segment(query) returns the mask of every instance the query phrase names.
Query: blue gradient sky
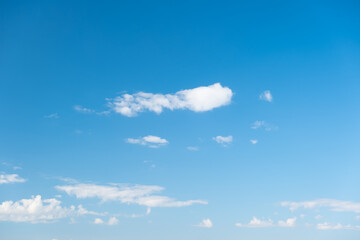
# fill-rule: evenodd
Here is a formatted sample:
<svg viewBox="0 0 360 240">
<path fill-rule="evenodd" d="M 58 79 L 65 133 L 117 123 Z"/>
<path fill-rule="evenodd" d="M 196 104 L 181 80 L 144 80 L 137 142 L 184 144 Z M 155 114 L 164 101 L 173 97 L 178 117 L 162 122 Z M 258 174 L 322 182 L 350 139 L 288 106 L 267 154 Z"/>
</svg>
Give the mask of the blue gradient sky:
<svg viewBox="0 0 360 240">
<path fill-rule="evenodd" d="M 360 126 L 360 14 L 360 4 L 355 1 L 199 1 L 60 1 L 0 1 L 0 177 L 0 240 L 90 240 L 94 239 L 219 240 L 247 239 L 302 240 L 355 240 L 360 238 Z M 139 92 L 170 94 L 183 90 L 210 86 L 217 83 L 232 90 L 231 102 L 205 112 L 165 109 L 159 114 L 149 111 L 139 112 L 137 116 L 130 117 L 117 113 L 106 104 L 116 97 Z M 208 203 L 177 207 L 151 207 L 134 202 L 87 197 L 81 198 L 61 190 L 55 186 L 81 186 L 116 187 L 113 183 L 162 187 L 162 191 L 155 193 L 178 201 L 201 200 Z M 80 206 L 101 215 L 65 213 L 60 216 L 50 214 L 47 220 L 39 221 L 35 215 L 43 210 L 39 205 L 32 213 L 16 210 L 16 202 L 39 195 L 44 199 L 57 199 L 61 209 Z M 128 143 L 127 138 L 137 139 L 149 135 L 165 139 L 169 142 L 154 149 L 146 145 Z M 232 142 L 220 144 L 213 140 L 217 136 L 232 136 Z M 259 98 L 265 90 L 271 91 L 272 101 Z M 294 224 L 283 227 L 278 221 L 296 219 Z M 252 128 L 255 121 L 264 121 L 268 127 Z M 203 226 L 202 221 L 210 218 L 212 225 Z M 5 206 L 5 201 L 12 201 L 12 211 Z M 113 217 L 119 221 L 110 226 L 108 220 Z M 283 202 L 298 204 L 293 210 Z M 86 108 L 89 112 L 76 110 L 76 105 Z M 253 217 L 259 220 L 258 224 L 249 224 Z M 304 202 L 315 204 L 307 209 Z M 104 224 L 94 224 L 98 217 Z M 259 140 L 255 145 L 249 140 Z M 16 173 L 16 180 L 9 180 Z"/>
</svg>

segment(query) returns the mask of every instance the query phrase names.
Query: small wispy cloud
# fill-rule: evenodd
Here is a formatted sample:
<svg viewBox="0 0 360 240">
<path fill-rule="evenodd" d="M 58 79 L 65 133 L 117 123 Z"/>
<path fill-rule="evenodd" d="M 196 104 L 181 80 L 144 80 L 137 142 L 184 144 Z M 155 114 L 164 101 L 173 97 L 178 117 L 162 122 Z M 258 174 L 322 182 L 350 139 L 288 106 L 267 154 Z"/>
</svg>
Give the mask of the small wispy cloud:
<svg viewBox="0 0 360 240">
<path fill-rule="evenodd" d="M 22 178 L 17 174 L 0 174 L 0 184 L 17 183 L 21 183 L 26 181 L 27 180 Z"/>
<path fill-rule="evenodd" d="M 268 90 L 266 90 L 260 94 L 259 99 L 264 101 L 271 102 L 273 101 L 273 97 L 270 91 Z"/>
<path fill-rule="evenodd" d="M 84 107 L 80 105 L 76 105 L 74 106 L 74 110 L 75 110 L 81 113 L 95 113 L 95 110 Z"/>
<path fill-rule="evenodd" d="M 257 129 L 263 128 L 267 131 L 277 130 L 278 128 L 278 127 L 268 123 L 264 121 L 260 121 L 258 120 L 253 123 L 252 122 L 251 128 L 256 130 Z"/>
<path fill-rule="evenodd" d="M 249 141 L 253 144 L 257 144 L 258 142 L 258 140 L 254 139 L 252 139 Z"/>
<path fill-rule="evenodd" d="M 200 149 L 198 147 L 190 146 L 189 147 L 188 145 L 187 150 L 192 151 L 197 151 Z"/>
<path fill-rule="evenodd" d="M 331 211 L 340 212 L 349 212 L 360 213 L 360 202 L 356 202 L 346 201 L 331 199 L 315 199 L 317 200 L 298 202 L 282 202 L 280 206 L 287 207 L 292 211 L 294 211 L 300 208 L 308 209 L 327 208 Z"/>
<path fill-rule="evenodd" d="M 53 119 L 58 119 L 59 117 L 58 113 L 51 113 L 53 114 L 45 115 L 44 118 Z"/>
<path fill-rule="evenodd" d="M 109 201 L 117 201 L 126 204 L 135 204 L 148 207 L 148 208 L 159 207 L 182 207 L 189 206 L 195 204 L 207 204 L 207 201 L 200 200 L 196 200 L 178 201 L 170 197 L 157 195 L 156 193 L 161 192 L 164 188 L 159 186 L 149 185 L 125 185 L 127 184 L 116 185 L 114 184 L 109 186 L 105 185 L 85 184 L 77 184 L 73 185 L 56 186 L 56 189 L 66 192 L 69 195 L 75 195 L 78 199 L 91 198 L 96 198 L 101 199 L 102 202 Z"/>
<path fill-rule="evenodd" d="M 80 105 L 75 105 L 74 108 L 74 110 L 80 113 L 87 114 L 105 115 L 109 115 L 111 111 L 110 110 L 102 111 L 97 111 L 93 109 L 87 108 Z"/>
<path fill-rule="evenodd" d="M 212 221 L 208 218 L 209 219 L 203 219 L 202 222 L 196 225 L 193 225 L 197 227 L 208 228 L 212 228 L 213 226 L 213 225 Z"/>
<path fill-rule="evenodd" d="M 232 144 L 233 138 L 232 136 L 223 137 L 225 136 L 218 136 L 211 138 L 218 143 L 224 146 L 228 146 L 231 142 Z"/>
<path fill-rule="evenodd" d="M 169 142 L 165 139 L 157 136 L 149 135 L 148 136 L 137 138 L 127 138 L 126 141 L 127 143 L 134 144 L 142 145 L 147 146 L 151 148 L 156 148 L 167 145 Z"/>
</svg>

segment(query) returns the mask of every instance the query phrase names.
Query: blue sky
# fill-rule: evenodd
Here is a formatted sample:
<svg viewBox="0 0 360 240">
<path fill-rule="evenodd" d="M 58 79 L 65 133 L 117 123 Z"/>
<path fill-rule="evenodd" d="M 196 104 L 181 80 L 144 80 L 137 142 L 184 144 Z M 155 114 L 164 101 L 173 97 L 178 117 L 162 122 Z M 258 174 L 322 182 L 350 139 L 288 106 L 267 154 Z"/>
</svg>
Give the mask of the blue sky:
<svg viewBox="0 0 360 240">
<path fill-rule="evenodd" d="M 181 240 L 286 239 L 353 240 L 360 238 L 360 134 L 360 67 L 360 4 L 356 1 L 221 1 L 116 1 L 31 1 L 1 1 L 0 10 L 0 178 L 0 238 L 10 240 L 168 239 Z"/>
</svg>

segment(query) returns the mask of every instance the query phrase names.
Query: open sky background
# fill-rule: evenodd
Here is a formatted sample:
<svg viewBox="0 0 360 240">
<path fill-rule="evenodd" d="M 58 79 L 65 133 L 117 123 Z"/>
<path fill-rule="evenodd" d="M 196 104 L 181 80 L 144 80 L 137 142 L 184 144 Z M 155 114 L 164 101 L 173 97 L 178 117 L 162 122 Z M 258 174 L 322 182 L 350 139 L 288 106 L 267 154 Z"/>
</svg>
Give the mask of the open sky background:
<svg viewBox="0 0 360 240">
<path fill-rule="evenodd" d="M 262 239 L 279 240 L 360 240 L 360 5 L 357 1 L 7 1 L 1 0 L 0 8 L 0 240 L 116 240 L 120 239 L 189 240 L 258 240 Z M 139 92 L 152 93 L 133 103 L 124 96 L 139 97 Z M 156 102 L 155 95 L 163 101 L 176 98 L 165 107 Z M 122 106 L 134 111 L 132 115 L 124 114 Z M 152 112 L 154 106 L 161 108 Z"/>
</svg>

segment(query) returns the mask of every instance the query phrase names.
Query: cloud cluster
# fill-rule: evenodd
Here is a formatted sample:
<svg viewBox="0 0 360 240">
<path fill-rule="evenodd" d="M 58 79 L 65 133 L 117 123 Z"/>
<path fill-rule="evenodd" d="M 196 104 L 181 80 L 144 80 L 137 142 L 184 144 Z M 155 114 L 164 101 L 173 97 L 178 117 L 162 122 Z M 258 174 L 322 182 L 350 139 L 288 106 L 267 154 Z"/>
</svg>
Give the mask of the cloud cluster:
<svg viewBox="0 0 360 240">
<path fill-rule="evenodd" d="M 287 207 L 292 211 L 296 210 L 300 208 L 311 209 L 319 208 L 321 207 L 328 208 L 332 211 L 341 212 L 351 212 L 360 213 L 360 202 L 343 201 L 339 200 L 331 199 L 317 199 L 312 201 L 294 202 L 282 202 L 281 205 L 285 207 Z"/>
<path fill-rule="evenodd" d="M 316 228 L 320 230 L 360 230 L 360 226 L 344 225 L 343 225 L 339 223 L 335 224 L 331 224 L 326 222 L 322 223 L 320 223 L 316 225 Z"/>
<path fill-rule="evenodd" d="M 18 176 L 18 174 L 0 174 L 0 184 L 15 183 L 21 183 L 26 181 L 26 180 Z"/>
<path fill-rule="evenodd" d="M 259 97 L 261 101 L 262 100 L 269 102 L 272 102 L 273 101 L 273 97 L 270 91 L 269 90 L 265 90 L 265 91 L 261 93 Z"/>
<path fill-rule="evenodd" d="M 68 208 L 61 206 L 61 201 L 54 199 L 44 199 L 39 195 L 36 196 L 29 199 L 23 199 L 16 202 L 10 201 L 5 201 L 1 203 L 0 208 L 0 221 L 25 222 L 37 223 L 42 222 L 49 222 L 53 221 L 57 219 L 65 218 L 71 216 L 77 215 L 92 214 L 89 212 L 80 205 L 78 208 L 72 206 Z"/>
<path fill-rule="evenodd" d="M 203 219 L 202 222 L 197 225 L 194 226 L 205 228 L 212 228 L 213 226 L 213 225 L 212 221 L 208 218 L 209 219 Z"/>
<path fill-rule="evenodd" d="M 140 92 L 133 94 L 124 94 L 113 99 L 108 99 L 108 104 L 114 112 L 121 114 L 128 117 L 133 117 L 138 115 L 138 113 L 146 111 L 151 111 L 158 114 L 162 113 L 164 109 L 174 110 L 179 109 L 187 109 L 196 112 L 202 112 L 207 111 L 226 105 L 230 104 L 233 93 L 231 89 L 227 87 L 223 87 L 220 83 L 216 83 L 209 86 L 205 86 L 179 91 L 174 94 L 159 94 Z"/>
<path fill-rule="evenodd" d="M 127 143 L 134 144 L 145 145 L 152 148 L 156 148 L 167 145 L 168 143 L 168 141 L 167 140 L 157 136 L 149 135 L 148 136 L 137 138 L 127 138 L 126 141 Z"/>
<path fill-rule="evenodd" d="M 207 202 L 202 200 L 196 200 L 178 201 L 172 198 L 165 196 L 153 195 L 156 193 L 160 192 L 165 189 L 159 186 L 147 185 L 115 185 L 107 186 L 103 185 L 87 184 L 77 184 L 75 185 L 55 186 L 58 190 L 66 192 L 69 195 L 74 195 L 78 198 L 98 198 L 104 201 L 118 201 L 122 203 L 131 204 L 137 204 L 142 206 L 151 207 L 180 207 L 189 206 L 195 204 L 207 204 Z"/>
<path fill-rule="evenodd" d="M 296 217 L 292 218 L 288 218 L 288 219 L 284 221 L 282 220 L 278 221 L 278 223 L 274 223 L 274 221 L 270 219 L 265 220 L 261 220 L 255 217 L 253 217 L 250 221 L 250 222 L 246 224 L 238 223 L 234 224 L 238 227 L 251 228 L 255 228 L 274 227 L 294 227 L 296 222 Z"/>
<path fill-rule="evenodd" d="M 213 140 L 220 144 L 224 145 L 222 146 L 227 146 L 229 144 L 233 141 L 233 137 L 231 136 L 223 137 L 225 136 L 215 136 L 217 137 L 213 137 Z"/>
</svg>

